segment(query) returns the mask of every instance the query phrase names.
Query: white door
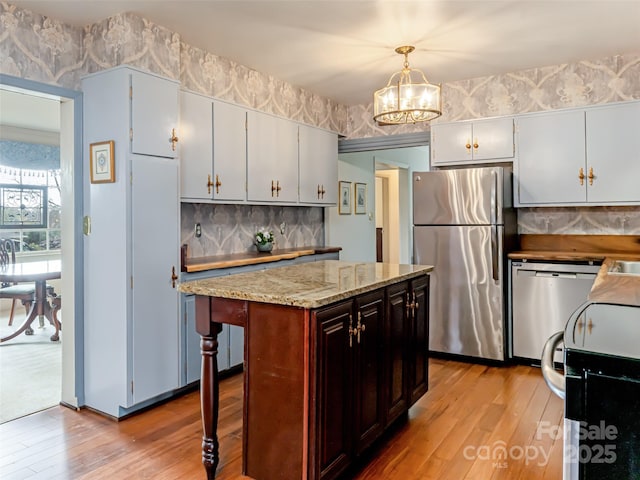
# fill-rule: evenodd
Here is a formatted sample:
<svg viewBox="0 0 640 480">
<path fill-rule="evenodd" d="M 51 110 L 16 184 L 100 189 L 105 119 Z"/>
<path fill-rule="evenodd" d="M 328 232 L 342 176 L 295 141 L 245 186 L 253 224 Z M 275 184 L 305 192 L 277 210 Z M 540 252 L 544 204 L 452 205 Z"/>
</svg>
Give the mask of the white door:
<svg viewBox="0 0 640 480">
<path fill-rule="evenodd" d="M 226 200 L 241 201 L 246 199 L 247 135 L 246 123 L 247 119 L 247 113 L 245 109 L 231 104 L 215 101 L 214 105 L 213 120 L 213 198 L 217 200 Z"/>
<path fill-rule="evenodd" d="M 178 83 L 166 79 L 139 72 L 133 72 L 131 76 L 131 125 L 132 129 L 131 152 L 140 154 L 172 158 L 176 157 L 176 146 L 171 141 L 173 131 L 178 136 L 179 100 Z"/>
<path fill-rule="evenodd" d="M 207 200 L 212 199 L 212 187 L 207 184 L 212 175 L 213 151 L 212 131 L 213 127 L 213 106 L 211 99 L 200 95 L 188 92 L 181 92 L 180 97 L 180 166 L 181 190 L 180 195 L 182 199 Z"/>
<path fill-rule="evenodd" d="M 554 204 L 566 204 L 586 202 L 586 178 L 581 182 L 579 178 L 580 170 L 586 177 L 585 166 L 585 134 L 584 111 L 573 111 L 521 117 L 517 121 L 517 139 L 518 157 L 515 172 L 517 189 L 515 193 L 519 205 Z"/>
<path fill-rule="evenodd" d="M 337 176 L 338 146 L 337 134 L 302 124 L 299 128 L 299 177 L 300 201 L 306 203 L 335 204 L 337 199 L 337 188 L 338 180 Z"/>
<path fill-rule="evenodd" d="M 472 155 L 474 160 L 481 160 L 511 158 L 514 156 L 514 137 L 513 118 L 500 118 L 489 120 L 474 122 L 473 127 Z"/>
<path fill-rule="evenodd" d="M 450 124 L 437 124 L 432 126 L 431 137 L 431 148 L 432 164 L 452 162 L 467 162 L 472 160 L 472 151 L 471 146 L 473 133 L 471 123 L 452 123 Z"/>
<path fill-rule="evenodd" d="M 172 282 L 172 268 L 179 274 L 179 230 L 178 163 L 173 160 L 153 157 L 137 156 L 132 159 L 132 293 L 133 303 L 129 347 L 132 360 L 133 403 L 137 403 L 154 396 L 179 387 L 179 326 L 178 293 Z"/>
<path fill-rule="evenodd" d="M 592 172 L 594 176 L 592 184 L 588 178 L 587 199 L 590 202 L 608 203 L 615 202 L 640 202 L 640 186 L 638 182 L 640 175 L 640 102 L 635 102 L 630 104 L 618 105 L 604 108 L 595 108 L 586 111 L 587 160 L 588 174 Z"/>
</svg>

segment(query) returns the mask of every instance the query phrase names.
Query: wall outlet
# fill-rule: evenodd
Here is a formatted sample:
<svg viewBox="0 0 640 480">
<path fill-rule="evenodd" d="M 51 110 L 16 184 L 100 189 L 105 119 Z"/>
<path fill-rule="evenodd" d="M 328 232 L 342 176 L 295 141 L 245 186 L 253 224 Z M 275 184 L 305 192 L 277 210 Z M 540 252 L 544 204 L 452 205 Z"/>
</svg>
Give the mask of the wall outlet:
<svg viewBox="0 0 640 480">
<path fill-rule="evenodd" d="M 201 230 L 201 225 L 200 223 L 196 223 L 195 226 L 195 236 L 196 238 L 200 238 L 202 233 Z"/>
</svg>

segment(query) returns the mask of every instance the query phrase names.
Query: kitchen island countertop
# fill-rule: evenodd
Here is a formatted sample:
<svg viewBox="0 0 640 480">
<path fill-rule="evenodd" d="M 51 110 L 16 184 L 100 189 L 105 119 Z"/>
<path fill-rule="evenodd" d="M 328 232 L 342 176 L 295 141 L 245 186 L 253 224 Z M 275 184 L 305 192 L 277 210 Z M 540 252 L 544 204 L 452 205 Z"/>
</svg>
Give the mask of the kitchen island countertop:
<svg viewBox="0 0 640 480">
<path fill-rule="evenodd" d="M 363 263 L 334 260 L 327 260 L 277 268 L 255 272 L 249 272 L 214 278 L 184 282 L 179 285 L 178 290 L 185 293 L 232 299 L 245 300 L 306 308 L 317 308 L 400 281 L 413 278 L 431 272 L 434 267 L 425 265 L 409 265 L 382 263 Z"/>
</svg>

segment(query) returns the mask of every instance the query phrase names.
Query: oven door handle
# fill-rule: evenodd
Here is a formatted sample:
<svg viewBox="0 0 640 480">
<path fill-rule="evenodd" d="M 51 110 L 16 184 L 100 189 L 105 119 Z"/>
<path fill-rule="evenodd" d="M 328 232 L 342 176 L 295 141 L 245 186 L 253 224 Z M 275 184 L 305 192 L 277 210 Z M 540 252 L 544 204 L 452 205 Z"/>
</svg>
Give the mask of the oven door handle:
<svg viewBox="0 0 640 480">
<path fill-rule="evenodd" d="M 554 368 L 554 354 L 558 346 L 563 342 L 564 332 L 560 331 L 552 335 L 546 342 L 543 349 L 541 359 L 541 369 L 544 379 L 551 391 L 561 398 L 565 400 L 566 392 L 566 387 L 565 376 L 559 372 Z"/>
</svg>

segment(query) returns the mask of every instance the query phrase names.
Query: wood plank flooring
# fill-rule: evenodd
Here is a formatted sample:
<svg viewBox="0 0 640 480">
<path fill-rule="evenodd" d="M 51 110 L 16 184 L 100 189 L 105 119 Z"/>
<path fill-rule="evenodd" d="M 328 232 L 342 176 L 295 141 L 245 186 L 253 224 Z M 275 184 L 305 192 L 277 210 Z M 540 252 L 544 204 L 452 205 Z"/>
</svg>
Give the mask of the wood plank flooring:
<svg viewBox="0 0 640 480">
<path fill-rule="evenodd" d="M 410 410 L 408 421 L 398 427 L 390 438 L 372 453 L 370 461 L 349 477 L 359 480 L 425 480 L 562 479 L 562 435 L 557 438 L 538 430 L 538 422 L 547 422 L 546 426 L 562 425 L 563 403 L 548 390 L 538 368 L 524 366 L 492 367 L 435 359 L 430 361 L 430 391 Z M 201 430 L 198 392 L 193 392 L 120 422 L 115 422 L 87 410 L 76 412 L 61 406 L 0 425 L 0 477 L 4 480 L 30 479 L 141 479 L 168 480 L 205 478 L 200 456 Z M 221 404 L 219 429 L 221 458 L 216 479 L 249 479 L 241 474 L 242 422 L 242 374 L 223 380 L 220 387 Z"/>
</svg>

